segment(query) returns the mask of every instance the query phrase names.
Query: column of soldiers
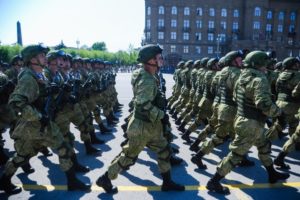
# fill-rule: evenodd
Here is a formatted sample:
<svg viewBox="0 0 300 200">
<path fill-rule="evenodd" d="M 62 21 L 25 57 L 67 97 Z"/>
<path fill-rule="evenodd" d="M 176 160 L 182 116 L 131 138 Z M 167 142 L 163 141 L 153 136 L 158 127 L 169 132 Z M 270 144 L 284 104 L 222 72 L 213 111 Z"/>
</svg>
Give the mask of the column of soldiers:
<svg viewBox="0 0 300 200">
<path fill-rule="evenodd" d="M 210 153 L 216 147 L 224 143 L 227 139 L 231 139 L 228 155 L 224 157 L 217 167 L 217 171 L 207 184 L 208 190 L 228 195 L 229 189 L 220 184 L 220 180 L 226 176 L 234 167 L 239 166 L 247 167 L 255 165 L 253 161 L 248 160 L 247 155 L 250 148 L 254 145 L 258 148 L 258 156 L 267 172 L 269 182 L 274 183 L 288 178 L 289 174 L 276 171 L 272 165 L 285 169 L 289 169 L 288 165 L 284 162 L 284 158 L 299 145 L 300 139 L 299 117 L 300 113 L 299 95 L 300 89 L 300 59 L 295 57 L 289 57 L 280 62 L 276 62 L 273 55 L 260 51 L 245 52 L 241 51 L 231 51 L 219 60 L 215 58 L 203 58 L 194 62 L 190 60 L 185 62 L 179 62 L 173 76 L 175 83 L 172 94 L 168 101 L 169 112 L 175 120 L 179 130 L 183 133 L 182 138 L 190 145 L 190 150 L 197 152 L 190 160 L 201 169 L 206 169 L 206 165 L 202 161 L 203 156 Z M 288 127 L 289 140 L 284 145 L 282 150 L 273 162 L 270 156 L 271 150 L 271 140 L 284 137 L 283 130 Z M 191 140 L 190 135 L 198 128 L 202 128 L 195 141 Z M 185 128 L 189 124 L 187 130 Z"/>
<path fill-rule="evenodd" d="M 70 124 L 73 123 L 80 133 L 80 137 L 83 142 L 88 155 L 101 156 L 101 150 L 95 148 L 92 144 L 101 144 L 105 142 L 97 137 L 93 123 L 94 118 L 97 123 L 102 134 L 110 133 L 111 129 L 106 127 L 100 116 L 102 109 L 108 125 L 114 125 L 119 121 L 113 114 L 120 111 L 122 106 L 117 99 L 117 93 L 114 86 L 116 74 L 113 72 L 112 63 L 98 59 L 83 59 L 79 57 L 73 57 L 61 50 L 49 52 L 49 48 L 40 44 L 25 47 L 18 56 L 13 57 L 10 69 L 0 73 L 0 128 L 1 132 L 0 155 L 0 164 L 4 166 L 4 171 L 0 179 L 0 190 L 4 190 L 8 194 L 15 194 L 21 192 L 21 188 L 13 184 L 10 180 L 20 166 L 25 173 L 33 173 L 34 169 L 29 165 L 29 160 L 40 152 L 49 155 L 48 147 L 58 154 L 60 169 L 66 173 L 68 191 L 77 190 L 90 191 L 90 185 L 82 182 L 76 177 L 76 173 L 85 173 L 91 170 L 87 167 L 80 164 L 77 159 L 74 148 L 74 135 L 70 130 Z M 7 129 L 14 142 L 15 154 L 10 158 L 4 153 L 2 135 Z"/>
</svg>

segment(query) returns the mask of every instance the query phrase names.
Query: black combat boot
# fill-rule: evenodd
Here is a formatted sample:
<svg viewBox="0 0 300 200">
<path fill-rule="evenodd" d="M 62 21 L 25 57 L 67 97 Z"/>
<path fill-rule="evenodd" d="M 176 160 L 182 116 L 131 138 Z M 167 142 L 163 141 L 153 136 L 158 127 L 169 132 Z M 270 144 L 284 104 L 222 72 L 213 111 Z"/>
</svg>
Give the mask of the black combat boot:
<svg viewBox="0 0 300 200">
<path fill-rule="evenodd" d="M 118 188 L 112 185 L 111 181 L 108 176 L 108 172 L 105 173 L 105 174 L 98 178 L 98 181 L 97 179 L 96 184 L 100 187 L 102 187 L 105 191 L 107 193 L 111 193 L 113 194 L 118 192 Z"/>
<path fill-rule="evenodd" d="M 114 121 L 111 117 L 112 116 L 108 116 L 106 117 L 107 125 L 112 126 L 114 126 L 118 123 Z"/>
<path fill-rule="evenodd" d="M 177 118 L 178 112 L 176 111 L 172 114 L 172 118 L 175 120 L 177 120 Z"/>
<path fill-rule="evenodd" d="M 250 167 L 255 166 L 255 162 L 248 159 L 249 158 L 245 155 L 244 154 L 243 159 L 237 166 L 242 167 Z"/>
<path fill-rule="evenodd" d="M 4 174 L 3 174 L 1 178 L 0 179 L 0 190 L 6 191 L 4 192 L 9 195 L 20 193 L 22 190 L 22 188 L 15 185 L 11 183 L 11 177 L 13 176 L 8 176 Z"/>
<path fill-rule="evenodd" d="M 36 172 L 35 171 L 31 166 L 29 162 L 26 163 L 21 166 L 21 167 L 24 172 L 24 173 L 29 174 Z"/>
<path fill-rule="evenodd" d="M 43 147 L 40 151 L 45 157 L 49 157 L 53 155 L 51 152 L 52 151 L 48 151 L 50 150 L 46 147 Z"/>
<path fill-rule="evenodd" d="M 287 173 L 281 173 L 275 170 L 273 166 L 273 165 L 266 167 L 265 165 L 265 167 L 268 173 L 268 177 L 269 183 L 274 184 L 272 183 L 276 183 L 279 180 L 287 180 L 285 179 L 289 178 L 290 175 Z"/>
<path fill-rule="evenodd" d="M 112 132 L 112 130 L 106 127 L 103 123 L 100 123 L 98 124 L 101 134 L 108 134 Z"/>
<path fill-rule="evenodd" d="M 179 127 L 178 126 L 178 130 L 182 132 L 183 134 L 186 130 L 185 129 L 185 127 L 187 123 L 183 121 Z"/>
<path fill-rule="evenodd" d="M 125 123 L 121 125 L 121 127 L 124 133 L 126 133 L 128 124 L 126 121 Z"/>
<path fill-rule="evenodd" d="M 98 138 L 97 137 L 94 131 L 90 131 L 92 132 L 89 132 L 91 139 L 91 143 L 94 144 L 103 144 L 106 143 L 102 140 Z"/>
<path fill-rule="evenodd" d="M 175 166 L 179 165 L 184 161 L 182 159 L 173 155 L 171 155 L 170 160 L 170 162 L 171 166 Z"/>
<path fill-rule="evenodd" d="M 199 150 L 196 155 L 193 156 L 191 160 L 193 163 L 197 165 L 199 169 L 207 169 L 207 167 L 204 163 L 203 165 L 202 158 L 204 155 L 204 153 L 203 152 Z"/>
<path fill-rule="evenodd" d="M 175 112 L 175 108 L 171 108 L 171 111 L 170 109 L 169 114 L 173 114 Z"/>
<path fill-rule="evenodd" d="M 176 183 L 171 180 L 171 176 L 170 171 L 168 171 L 166 172 L 161 174 L 163 179 L 163 182 L 161 188 L 162 191 L 183 191 L 185 190 L 185 186 L 181 185 Z"/>
<path fill-rule="evenodd" d="M 186 143 L 191 144 L 192 142 L 189 136 L 190 136 L 191 132 L 188 130 L 186 131 L 185 132 L 181 137 L 184 141 L 185 140 Z"/>
<path fill-rule="evenodd" d="M 197 152 L 200 150 L 199 145 L 201 143 L 201 139 L 197 138 L 192 145 L 191 145 L 189 149 L 192 151 Z"/>
<path fill-rule="evenodd" d="M 209 180 L 206 186 L 206 188 L 210 191 L 216 192 L 222 194 L 226 195 L 230 193 L 229 189 L 226 187 L 222 186 L 222 184 L 220 182 L 221 179 L 225 177 L 221 176 L 217 171 L 214 176 Z"/>
<path fill-rule="evenodd" d="M 91 186 L 92 185 L 86 184 L 82 182 L 76 177 L 74 168 L 73 167 L 64 173 L 66 173 L 67 181 L 68 192 L 69 191 L 77 191 L 75 190 L 84 191 L 89 191 L 91 190 Z"/>
<path fill-rule="evenodd" d="M 175 122 L 176 125 L 180 125 L 182 120 L 183 120 L 183 117 L 179 117 Z"/>
<path fill-rule="evenodd" d="M 82 164 L 79 164 L 76 154 L 73 154 L 71 157 L 71 159 L 73 163 L 73 165 L 75 172 L 79 172 L 86 173 L 90 171 L 89 167 L 81 165 Z"/>
<path fill-rule="evenodd" d="M 171 149 L 174 154 L 178 154 L 179 153 L 179 149 L 172 146 L 171 145 Z"/>
<path fill-rule="evenodd" d="M 100 155 L 100 157 L 102 153 L 101 150 L 97 149 L 93 147 L 90 141 L 85 141 L 84 144 L 86 149 L 86 153 L 89 155 Z"/>
<path fill-rule="evenodd" d="M 296 142 L 295 146 L 295 150 L 298 151 L 300 151 L 300 142 Z"/>
<path fill-rule="evenodd" d="M 282 169 L 290 169 L 290 166 L 284 162 L 284 158 L 286 157 L 287 153 L 284 152 L 280 152 L 278 156 L 274 159 L 274 164 L 278 166 Z"/>
<path fill-rule="evenodd" d="M 116 123 L 120 120 L 118 118 L 114 116 L 113 112 L 109 112 L 111 113 L 109 115 L 112 120 Z"/>
<path fill-rule="evenodd" d="M 5 165 L 9 158 L 4 152 L 4 150 L 1 146 L 0 153 L 0 166 Z"/>
</svg>

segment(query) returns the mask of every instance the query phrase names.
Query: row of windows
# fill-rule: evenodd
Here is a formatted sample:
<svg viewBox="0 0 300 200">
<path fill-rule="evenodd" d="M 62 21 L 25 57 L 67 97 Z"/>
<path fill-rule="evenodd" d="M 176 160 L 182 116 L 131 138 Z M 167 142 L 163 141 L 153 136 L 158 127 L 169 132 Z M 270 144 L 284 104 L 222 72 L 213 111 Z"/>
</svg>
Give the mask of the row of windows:
<svg viewBox="0 0 300 200">
<path fill-rule="evenodd" d="M 201 54 L 203 46 L 202 49 L 200 46 L 196 46 L 194 47 L 192 52 L 190 52 L 191 48 L 188 46 L 183 46 L 182 49 L 182 53 L 186 54 L 189 53 Z M 176 45 L 171 45 L 170 48 L 170 52 L 173 53 L 179 53 Z M 219 52 L 214 52 L 214 47 L 212 46 L 208 46 L 207 49 L 207 54 L 210 54 L 217 53 Z"/>
<path fill-rule="evenodd" d="M 214 41 L 214 40 L 222 42 L 226 41 L 226 35 L 224 34 L 218 34 L 215 38 L 215 34 L 213 33 L 208 33 L 207 35 L 208 41 Z M 182 36 L 184 41 L 190 40 L 190 33 L 184 32 Z M 202 38 L 202 33 L 195 33 L 195 39 L 196 41 L 200 41 Z M 170 35 L 171 40 L 176 40 L 177 38 L 177 32 L 171 32 Z M 161 40 L 165 38 L 165 33 L 163 32 L 158 32 L 158 39 Z M 146 32 L 146 39 L 150 39 L 151 34 L 150 32 Z"/>
<path fill-rule="evenodd" d="M 261 8 L 259 7 L 255 7 L 254 10 L 254 16 L 260 17 L 262 12 Z M 159 6 L 158 10 L 158 14 L 162 15 L 165 14 L 165 10 L 164 6 Z M 294 11 L 290 13 L 290 19 L 291 21 L 295 21 L 296 19 L 296 12 Z M 176 10 L 178 10 L 176 6 L 173 6 L 171 9 L 171 14 L 173 15 L 177 15 L 178 11 Z M 202 16 L 203 14 L 203 9 L 201 8 L 196 8 L 196 13 L 198 16 Z M 279 11 L 278 18 L 280 20 L 284 20 L 285 13 L 282 10 L 280 13 Z M 227 9 L 223 8 L 221 10 L 221 16 L 223 17 L 227 17 Z M 273 17 L 273 12 L 269 10 L 266 15 L 267 19 L 272 19 Z M 209 16 L 215 16 L 215 9 L 213 8 L 209 8 Z M 189 7 L 185 7 L 184 10 L 184 15 L 190 15 L 190 9 Z M 233 17 L 239 17 L 239 10 L 235 9 L 234 9 L 233 13 Z M 151 7 L 147 7 L 147 15 L 151 15 Z"/>
<path fill-rule="evenodd" d="M 257 21 L 254 21 L 253 24 L 253 29 L 256 30 L 260 30 L 261 28 L 261 22 Z M 227 24 L 225 21 L 221 21 L 220 24 L 220 26 L 222 30 L 226 30 L 227 28 Z M 186 28 L 190 28 L 190 20 L 184 20 L 183 23 L 183 27 Z M 215 28 L 215 22 L 213 21 L 208 21 L 208 28 L 211 29 Z M 232 24 L 232 28 L 233 30 L 237 30 L 239 29 L 239 25 L 238 22 L 233 22 Z M 202 28 L 202 21 L 200 20 L 196 20 L 196 28 Z M 158 27 L 164 27 L 164 19 L 159 19 L 158 22 Z M 292 24 L 290 25 L 289 26 L 289 32 L 294 32 L 295 28 L 295 26 L 296 25 Z M 171 27 L 177 27 L 177 20 L 171 20 Z M 150 29 L 151 27 L 151 22 L 149 19 L 146 21 L 146 25 L 147 29 Z M 266 24 L 266 31 L 272 31 L 272 25 L 270 24 Z M 277 29 L 279 33 L 280 32 L 283 32 L 283 25 L 281 24 L 279 24 Z"/>
</svg>

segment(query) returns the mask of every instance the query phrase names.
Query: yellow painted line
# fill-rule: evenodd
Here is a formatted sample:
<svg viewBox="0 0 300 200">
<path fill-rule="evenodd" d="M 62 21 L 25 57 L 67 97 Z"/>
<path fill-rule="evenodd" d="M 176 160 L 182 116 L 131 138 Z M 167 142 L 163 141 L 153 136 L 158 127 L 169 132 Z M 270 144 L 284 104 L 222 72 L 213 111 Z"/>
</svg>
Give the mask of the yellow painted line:
<svg viewBox="0 0 300 200">
<path fill-rule="evenodd" d="M 227 187 L 231 190 L 244 189 L 259 189 L 278 188 L 291 187 L 295 187 L 299 188 L 300 186 L 300 182 L 289 182 L 287 183 L 283 183 L 269 184 L 265 183 L 257 184 L 222 184 Z M 64 185 L 26 185 L 18 184 L 18 186 L 19 186 L 26 190 L 48 190 L 46 191 L 61 190 L 66 191 L 68 186 Z M 133 192 L 148 191 L 160 191 L 161 186 L 118 186 L 118 190 L 121 191 Z M 187 185 L 186 187 L 185 185 L 186 191 L 203 191 L 207 190 L 205 186 L 197 185 Z M 92 191 L 102 191 L 104 190 L 100 187 L 96 185 L 92 185 L 91 188 Z"/>
</svg>

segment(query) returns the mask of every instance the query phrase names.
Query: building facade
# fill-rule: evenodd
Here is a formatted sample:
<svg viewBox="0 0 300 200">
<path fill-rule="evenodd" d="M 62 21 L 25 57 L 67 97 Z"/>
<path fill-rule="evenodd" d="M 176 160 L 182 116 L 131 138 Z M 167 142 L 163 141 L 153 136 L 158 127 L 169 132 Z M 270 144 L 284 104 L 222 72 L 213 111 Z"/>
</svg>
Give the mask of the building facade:
<svg viewBox="0 0 300 200">
<path fill-rule="evenodd" d="M 211 57 L 220 57 L 232 50 L 245 49 L 254 50 L 275 51 L 278 59 L 282 59 L 288 56 L 300 56 L 300 0 L 194 0 L 145 0 L 145 21 L 144 38 L 141 45 L 152 43 L 158 43 L 164 48 L 165 60 L 167 66 L 175 66 L 179 60 L 195 59 L 199 59 L 206 56 Z"/>
</svg>

